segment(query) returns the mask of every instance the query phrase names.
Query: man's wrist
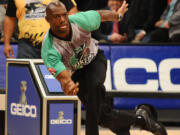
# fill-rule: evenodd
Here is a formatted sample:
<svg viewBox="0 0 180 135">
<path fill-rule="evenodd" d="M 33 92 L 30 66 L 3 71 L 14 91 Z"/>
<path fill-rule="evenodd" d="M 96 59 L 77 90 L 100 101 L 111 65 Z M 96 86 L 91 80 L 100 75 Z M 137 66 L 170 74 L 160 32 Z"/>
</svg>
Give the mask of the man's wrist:
<svg viewBox="0 0 180 135">
<path fill-rule="evenodd" d="M 122 14 L 118 14 L 118 21 L 121 21 L 123 19 L 123 15 Z"/>
</svg>

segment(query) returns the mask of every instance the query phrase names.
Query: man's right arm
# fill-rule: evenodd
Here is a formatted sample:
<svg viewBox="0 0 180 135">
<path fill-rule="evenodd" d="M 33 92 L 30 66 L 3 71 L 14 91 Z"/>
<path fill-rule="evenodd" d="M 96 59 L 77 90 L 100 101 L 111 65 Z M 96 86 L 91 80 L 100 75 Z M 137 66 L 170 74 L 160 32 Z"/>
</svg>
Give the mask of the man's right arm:
<svg viewBox="0 0 180 135">
<path fill-rule="evenodd" d="M 63 90 L 65 94 L 70 95 L 76 95 L 79 89 L 78 87 L 79 83 L 74 83 L 71 78 L 71 74 L 66 68 L 62 60 L 62 58 L 58 51 L 53 47 L 52 46 L 52 40 L 49 35 L 49 32 L 46 36 L 46 38 L 44 39 L 41 51 L 41 56 L 44 62 L 44 63 L 48 69 L 49 72 L 60 82 L 62 90 Z"/>
<path fill-rule="evenodd" d="M 10 45 L 12 34 L 13 36 L 15 26 L 16 18 L 14 17 L 5 16 L 4 23 L 4 53 L 6 57 L 7 58 L 14 57 L 13 51 L 11 45 Z"/>
</svg>

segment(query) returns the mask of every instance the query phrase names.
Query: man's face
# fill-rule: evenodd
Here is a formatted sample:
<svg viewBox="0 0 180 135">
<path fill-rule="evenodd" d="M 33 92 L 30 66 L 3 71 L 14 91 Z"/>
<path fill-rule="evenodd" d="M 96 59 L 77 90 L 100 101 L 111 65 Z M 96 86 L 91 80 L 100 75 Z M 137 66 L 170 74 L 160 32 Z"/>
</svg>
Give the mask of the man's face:
<svg viewBox="0 0 180 135">
<path fill-rule="evenodd" d="M 59 33 L 57 34 L 66 33 L 68 31 L 69 27 L 68 17 L 67 10 L 66 11 L 65 7 L 61 6 L 55 6 L 49 13 L 48 11 L 47 20 L 50 23 L 51 29 L 54 33 Z"/>
<path fill-rule="evenodd" d="M 121 6 L 123 2 L 123 0 L 108 0 L 108 6 L 112 8 L 111 9 L 114 11 L 117 11 Z"/>
</svg>

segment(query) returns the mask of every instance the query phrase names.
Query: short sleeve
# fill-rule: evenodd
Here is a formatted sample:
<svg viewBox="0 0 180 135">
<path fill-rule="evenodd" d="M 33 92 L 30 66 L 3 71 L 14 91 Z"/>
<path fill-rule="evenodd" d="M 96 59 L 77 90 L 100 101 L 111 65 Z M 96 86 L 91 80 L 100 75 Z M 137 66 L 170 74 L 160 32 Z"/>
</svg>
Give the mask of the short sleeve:
<svg viewBox="0 0 180 135">
<path fill-rule="evenodd" d="M 6 15 L 12 17 L 16 17 L 16 7 L 14 1 L 15 0 L 8 0 L 8 6 L 6 11 Z"/>
<path fill-rule="evenodd" d="M 94 10 L 91 10 L 89 11 L 77 13 L 73 15 L 69 16 L 69 21 L 72 23 L 76 23 L 77 25 L 85 30 L 90 32 L 95 30 L 99 28 L 100 26 L 101 21 L 101 17 L 99 13 L 98 12 Z"/>
<path fill-rule="evenodd" d="M 51 38 L 47 35 L 46 36 L 43 42 L 41 52 L 41 56 L 44 62 L 44 63 L 53 76 L 56 77 L 64 70 L 66 70 L 66 68 L 63 62 L 62 61 L 62 57 L 59 53 L 52 45 L 53 43 Z"/>
<path fill-rule="evenodd" d="M 49 68 L 53 68 L 55 70 L 55 74 L 53 74 L 55 78 L 56 77 L 57 77 L 61 72 L 67 68 L 65 66 L 61 59 L 63 58 L 57 53 L 54 53 L 54 51 L 49 51 L 47 55 L 47 61 L 45 62 L 49 62 L 45 64 L 49 66 Z"/>
</svg>

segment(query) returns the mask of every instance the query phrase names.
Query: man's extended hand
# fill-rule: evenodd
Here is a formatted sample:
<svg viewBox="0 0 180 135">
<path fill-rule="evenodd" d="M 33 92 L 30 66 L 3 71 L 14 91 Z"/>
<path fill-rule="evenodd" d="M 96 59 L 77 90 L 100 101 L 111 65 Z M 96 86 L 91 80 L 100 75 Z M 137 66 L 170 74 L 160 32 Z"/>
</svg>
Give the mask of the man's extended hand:
<svg viewBox="0 0 180 135">
<path fill-rule="evenodd" d="M 71 80 L 69 80 L 66 84 L 64 88 L 64 93 L 68 95 L 76 95 L 79 90 L 79 86 L 78 88 L 79 84 L 78 82 L 76 83 L 75 83 Z"/>
<path fill-rule="evenodd" d="M 56 78 L 60 83 L 63 90 L 66 95 L 76 95 L 79 90 L 79 84 L 78 82 L 76 83 L 75 84 L 71 78 L 71 73 L 67 70 L 65 70 L 61 72 Z M 56 72 L 55 68 L 54 71 L 55 72 Z M 52 66 L 51 68 L 53 68 Z"/>
</svg>

